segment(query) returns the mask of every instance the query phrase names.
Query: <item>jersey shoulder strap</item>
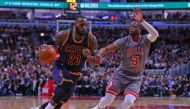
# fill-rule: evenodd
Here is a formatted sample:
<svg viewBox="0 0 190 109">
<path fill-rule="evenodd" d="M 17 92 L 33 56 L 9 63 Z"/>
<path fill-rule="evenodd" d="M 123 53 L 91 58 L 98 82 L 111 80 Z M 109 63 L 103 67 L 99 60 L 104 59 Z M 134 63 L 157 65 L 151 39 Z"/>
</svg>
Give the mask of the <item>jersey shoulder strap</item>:
<svg viewBox="0 0 190 109">
<path fill-rule="evenodd" d="M 72 35 L 72 29 L 68 29 L 67 31 L 66 29 L 65 39 L 62 44 L 63 47 L 67 42 L 70 36 L 71 33 Z"/>
</svg>

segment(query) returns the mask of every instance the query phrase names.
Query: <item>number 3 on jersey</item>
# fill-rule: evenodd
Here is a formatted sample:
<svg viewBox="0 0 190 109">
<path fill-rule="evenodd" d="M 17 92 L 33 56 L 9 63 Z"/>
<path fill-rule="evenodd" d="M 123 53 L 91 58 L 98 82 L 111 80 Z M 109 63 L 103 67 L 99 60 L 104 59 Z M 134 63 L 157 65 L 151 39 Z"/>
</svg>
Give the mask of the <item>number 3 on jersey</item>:
<svg viewBox="0 0 190 109">
<path fill-rule="evenodd" d="M 71 65 L 79 65 L 80 64 L 81 56 L 79 55 L 69 54 L 68 59 L 68 64 Z"/>
<path fill-rule="evenodd" d="M 138 66 L 139 58 L 139 56 L 132 56 L 132 64 L 131 62 L 132 66 Z"/>
</svg>

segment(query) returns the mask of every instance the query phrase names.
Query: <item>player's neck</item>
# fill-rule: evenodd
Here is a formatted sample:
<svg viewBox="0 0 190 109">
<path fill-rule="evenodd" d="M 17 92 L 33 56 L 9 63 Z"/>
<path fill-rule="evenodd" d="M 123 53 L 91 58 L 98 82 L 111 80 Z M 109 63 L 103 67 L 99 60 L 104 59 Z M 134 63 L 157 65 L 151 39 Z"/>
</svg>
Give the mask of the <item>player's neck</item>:
<svg viewBox="0 0 190 109">
<path fill-rule="evenodd" d="M 140 39 L 140 35 L 135 35 L 131 36 L 131 37 L 134 42 L 138 42 Z"/>
<path fill-rule="evenodd" d="M 73 33 L 74 33 L 73 36 L 74 40 L 79 41 L 83 40 L 84 39 L 84 35 L 81 35 L 77 34 L 76 30 L 74 28 Z"/>
</svg>

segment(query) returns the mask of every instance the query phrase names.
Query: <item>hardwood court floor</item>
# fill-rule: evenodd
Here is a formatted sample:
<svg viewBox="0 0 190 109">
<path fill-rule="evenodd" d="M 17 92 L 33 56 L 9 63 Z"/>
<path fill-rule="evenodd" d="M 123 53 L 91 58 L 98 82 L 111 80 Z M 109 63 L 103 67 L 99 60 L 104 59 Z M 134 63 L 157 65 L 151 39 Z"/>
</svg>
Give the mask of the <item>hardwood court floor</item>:
<svg viewBox="0 0 190 109">
<path fill-rule="evenodd" d="M 167 98 L 153 97 L 140 97 L 135 103 L 135 105 L 131 108 L 134 109 L 190 109 L 190 97 L 181 97 L 171 98 L 165 97 Z M 0 97 L 0 109 L 30 109 L 30 107 L 35 106 L 37 106 L 48 100 L 50 98 L 44 97 Z M 93 106 L 96 105 L 100 98 L 98 97 L 73 97 L 67 104 L 62 107 L 62 109 L 88 109 Z M 121 102 L 123 100 L 120 98 L 118 99 L 116 99 L 112 105 L 105 109 L 115 109 L 115 106 Z"/>
</svg>

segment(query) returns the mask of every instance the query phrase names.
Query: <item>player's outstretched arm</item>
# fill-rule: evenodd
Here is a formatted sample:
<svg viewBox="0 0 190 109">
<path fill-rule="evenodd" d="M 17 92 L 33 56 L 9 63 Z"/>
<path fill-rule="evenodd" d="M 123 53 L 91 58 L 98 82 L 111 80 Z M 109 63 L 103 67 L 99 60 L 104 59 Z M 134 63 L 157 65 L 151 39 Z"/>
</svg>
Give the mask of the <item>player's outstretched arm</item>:
<svg viewBox="0 0 190 109">
<path fill-rule="evenodd" d="M 111 52 L 112 52 L 116 51 L 116 47 L 117 48 L 115 44 L 114 43 L 107 46 L 108 47 L 101 48 L 97 54 L 93 56 L 91 54 L 89 49 L 84 49 L 83 52 L 84 56 L 85 55 L 87 59 L 90 63 L 90 64 L 95 65 L 99 65 L 100 63 L 101 58 L 102 58 L 107 54 Z"/>
<path fill-rule="evenodd" d="M 54 37 L 48 40 L 46 44 L 51 45 L 56 45 L 59 44 L 57 45 L 62 44 L 60 45 L 64 44 L 65 40 L 66 41 L 69 34 L 69 30 L 63 30 L 59 32 L 54 36 Z"/>
<path fill-rule="evenodd" d="M 83 50 L 83 54 L 86 58 L 88 62 L 92 65 L 99 65 L 99 59 L 97 55 L 94 54 L 97 54 L 98 48 L 98 42 L 95 36 L 90 33 L 89 34 L 89 39 L 88 43 L 89 41 L 88 45 L 89 49 L 85 49 Z"/>
<path fill-rule="evenodd" d="M 98 45 L 99 47 L 97 39 L 93 34 L 89 33 L 89 44 L 88 45 L 91 52 L 93 56 L 94 55 L 96 54 L 98 50 Z"/>
<path fill-rule="evenodd" d="M 150 41 L 153 42 L 159 37 L 158 31 L 152 26 L 147 22 L 145 20 L 140 24 L 142 24 L 144 28 L 147 28 L 145 29 L 149 32 L 148 36 L 147 36 Z"/>
<path fill-rule="evenodd" d="M 100 49 L 97 55 L 101 57 L 101 58 L 105 56 L 107 54 L 111 52 L 115 52 L 117 48 L 115 44 L 113 43 L 105 47 Z"/>
<path fill-rule="evenodd" d="M 149 32 L 148 37 L 148 39 L 152 42 L 154 42 L 159 36 L 158 31 L 156 29 L 143 19 L 142 12 L 139 8 L 134 8 L 135 16 L 135 20 L 141 23 L 145 29 Z"/>
</svg>

